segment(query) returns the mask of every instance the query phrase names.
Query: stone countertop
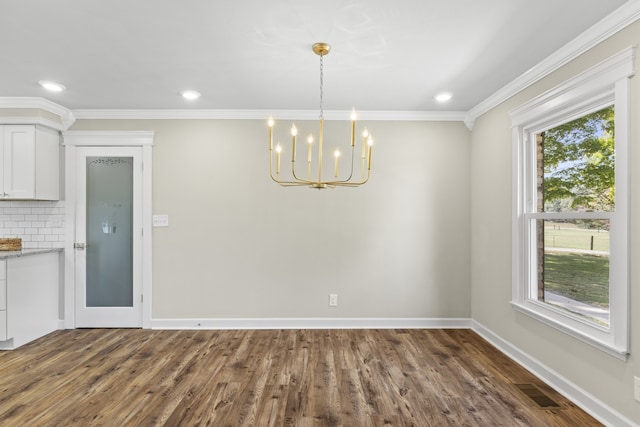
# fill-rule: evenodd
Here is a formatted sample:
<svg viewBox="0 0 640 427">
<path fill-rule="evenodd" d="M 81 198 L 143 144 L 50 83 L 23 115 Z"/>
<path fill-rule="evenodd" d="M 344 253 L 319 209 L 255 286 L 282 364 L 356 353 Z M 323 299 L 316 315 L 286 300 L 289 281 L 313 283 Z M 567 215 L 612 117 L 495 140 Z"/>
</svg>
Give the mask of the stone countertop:
<svg viewBox="0 0 640 427">
<path fill-rule="evenodd" d="M 41 249 L 24 249 L 17 251 L 0 251 L 0 260 L 18 257 L 26 256 L 35 255 L 53 252 L 60 252 L 64 249 L 60 248 L 45 248 Z"/>
</svg>

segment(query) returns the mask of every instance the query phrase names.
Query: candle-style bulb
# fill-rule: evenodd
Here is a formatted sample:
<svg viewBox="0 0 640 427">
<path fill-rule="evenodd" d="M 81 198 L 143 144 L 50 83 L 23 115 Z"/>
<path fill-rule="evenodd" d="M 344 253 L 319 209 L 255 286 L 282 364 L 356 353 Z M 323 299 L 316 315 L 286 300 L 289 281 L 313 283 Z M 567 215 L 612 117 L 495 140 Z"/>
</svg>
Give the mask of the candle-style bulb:
<svg viewBox="0 0 640 427">
<path fill-rule="evenodd" d="M 372 140 L 371 136 L 369 136 L 367 142 L 367 143 L 369 147 L 373 145 L 373 138 Z"/>
<path fill-rule="evenodd" d="M 291 134 L 292 136 L 296 136 L 297 134 L 297 129 L 295 125 L 292 125 L 291 130 Z"/>
<path fill-rule="evenodd" d="M 351 113 L 351 120 L 354 121 L 357 119 L 357 115 L 355 109 L 353 109 Z"/>
<path fill-rule="evenodd" d="M 334 153 L 334 155 L 336 158 L 340 157 L 340 151 L 336 149 Z"/>
<path fill-rule="evenodd" d="M 308 137 L 307 141 L 309 145 L 313 144 L 314 140 L 313 136 L 310 134 Z"/>
<path fill-rule="evenodd" d="M 269 127 L 273 127 L 274 125 L 274 120 L 271 116 L 268 120 L 268 125 Z"/>
<path fill-rule="evenodd" d="M 362 136 L 365 138 L 367 138 L 369 135 L 369 133 L 367 129 L 366 128 L 363 132 Z"/>
<path fill-rule="evenodd" d="M 281 162 L 281 155 L 282 147 L 279 142 L 276 147 L 276 153 L 277 151 L 276 160 L 276 174 L 278 175 L 280 174 Z"/>
</svg>

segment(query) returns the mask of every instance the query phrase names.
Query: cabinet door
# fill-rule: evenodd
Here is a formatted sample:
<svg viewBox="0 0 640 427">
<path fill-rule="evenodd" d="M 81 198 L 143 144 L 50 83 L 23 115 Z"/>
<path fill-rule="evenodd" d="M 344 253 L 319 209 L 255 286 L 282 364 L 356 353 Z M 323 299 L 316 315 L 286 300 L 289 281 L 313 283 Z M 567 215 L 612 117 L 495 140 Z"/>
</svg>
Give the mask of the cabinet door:
<svg viewBox="0 0 640 427">
<path fill-rule="evenodd" d="M 7 332 L 7 310 L 6 298 L 7 294 L 6 281 L 6 261 L 1 259 L 0 264 L 0 341 L 4 341 L 8 339 Z"/>
<path fill-rule="evenodd" d="M 35 198 L 39 200 L 58 200 L 60 196 L 60 137 L 59 132 L 44 127 L 36 126 L 35 131 Z"/>
<path fill-rule="evenodd" d="M 5 125 L 4 130 L 3 153 L 3 197 L 15 199 L 26 199 L 35 197 L 35 126 L 31 125 Z"/>
<path fill-rule="evenodd" d="M 7 321 L 7 314 L 6 310 L 0 310 L 0 341 L 4 341 L 8 340 Z"/>
<path fill-rule="evenodd" d="M 5 159 L 4 147 L 5 133 L 5 126 L 0 125 L 0 199 L 8 197 L 4 191 L 4 181 Z"/>
</svg>

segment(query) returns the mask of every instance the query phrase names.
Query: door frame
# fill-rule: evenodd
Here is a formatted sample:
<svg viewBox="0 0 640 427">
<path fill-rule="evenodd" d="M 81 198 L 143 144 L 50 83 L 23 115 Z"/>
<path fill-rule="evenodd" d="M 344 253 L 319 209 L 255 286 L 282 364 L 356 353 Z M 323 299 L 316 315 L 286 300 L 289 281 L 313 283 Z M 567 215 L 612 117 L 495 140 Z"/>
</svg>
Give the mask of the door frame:
<svg viewBox="0 0 640 427">
<path fill-rule="evenodd" d="M 65 275 L 63 304 L 64 308 L 64 329 L 76 329 L 75 297 L 76 283 L 75 279 L 76 261 L 74 245 L 75 241 L 76 217 L 76 169 L 77 151 L 79 147 L 138 147 L 142 149 L 142 292 L 143 296 L 142 307 L 142 328 L 151 329 L 152 289 L 152 151 L 154 135 L 154 131 L 67 131 L 62 133 L 65 150 Z"/>
</svg>

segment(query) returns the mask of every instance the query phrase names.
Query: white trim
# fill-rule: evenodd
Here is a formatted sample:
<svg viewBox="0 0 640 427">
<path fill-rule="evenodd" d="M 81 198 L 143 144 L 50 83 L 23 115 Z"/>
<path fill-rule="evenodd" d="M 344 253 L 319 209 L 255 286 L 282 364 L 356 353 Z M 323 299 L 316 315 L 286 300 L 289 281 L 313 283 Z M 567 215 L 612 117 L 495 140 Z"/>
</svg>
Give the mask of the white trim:
<svg viewBox="0 0 640 427">
<path fill-rule="evenodd" d="M 143 251 L 142 272 L 142 296 L 143 294 L 142 309 L 143 313 L 142 320 L 142 327 L 149 330 L 152 326 L 152 312 L 153 268 L 152 221 L 152 188 L 153 176 L 152 145 L 146 144 L 142 146 L 143 156 L 143 169 L 142 173 L 143 179 L 142 224 L 143 230 L 142 247 Z"/>
<path fill-rule="evenodd" d="M 188 318 L 186 319 L 152 319 L 151 324 L 152 329 L 180 329 L 184 330 L 193 329 L 219 330 L 236 329 L 398 329 L 453 329 L 470 328 L 472 319 L 466 318 L 206 318 L 202 319 Z"/>
<path fill-rule="evenodd" d="M 510 358 L 516 362 L 584 410 L 599 421 L 606 425 L 621 427 L 639 427 L 640 425 L 616 411 L 611 407 L 558 373 L 493 332 L 473 319 L 472 324 L 472 330 Z"/>
<path fill-rule="evenodd" d="M 616 154 L 615 175 L 616 197 L 616 211 L 617 221 L 612 226 L 610 250 L 617 253 L 624 253 L 624 259 L 621 263 L 621 257 L 610 259 L 611 280 L 627 283 L 626 292 L 610 292 L 610 322 L 614 330 L 615 346 L 629 348 L 631 324 L 630 287 L 630 235 L 629 231 L 630 205 L 631 191 L 629 167 L 629 151 L 631 143 L 631 135 L 630 130 L 632 118 L 630 110 L 630 79 L 621 79 L 616 82 L 615 122 Z M 617 143 L 626 140 L 625 144 Z"/>
<path fill-rule="evenodd" d="M 63 146 L 153 146 L 154 131 L 67 131 L 62 133 L 64 139 Z"/>
<path fill-rule="evenodd" d="M 611 219 L 615 216 L 613 212 L 600 211 L 602 212 L 557 212 L 535 213 L 526 213 L 527 220 L 528 219 L 561 220 L 568 220 L 591 219 L 595 220 L 600 219 Z"/>
<path fill-rule="evenodd" d="M 571 99 L 573 110 L 577 109 L 574 99 L 578 98 L 587 100 L 580 112 L 588 110 L 591 104 L 601 104 L 604 100 L 614 93 L 614 85 L 610 83 L 635 75 L 635 47 L 629 47 L 614 55 L 559 85 L 530 100 L 525 104 L 509 112 L 513 126 L 519 126 L 525 124 L 530 128 L 535 118 L 544 115 L 546 121 L 555 114 L 563 114 L 567 104 Z M 550 109 L 549 104 L 553 104 Z"/>
<path fill-rule="evenodd" d="M 512 230 L 513 258 L 512 305 L 514 309 L 601 350 L 621 360 L 626 360 L 629 349 L 629 311 L 628 232 L 628 159 L 627 152 L 629 141 L 629 79 L 635 72 L 634 64 L 635 48 L 628 48 L 531 100 L 509 112 L 512 121 L 513 153 L 513 220 Z M 535 133 L 569 121 L 612 104 L 615 108 L 616 161 L 615 165 L 616 207 L 615 212 L 584 213 L 536 213 L 535 202 L 537 192 L 535 167 L 536 149 Z M 611 251 L 609 275 L 610 306 L 610 320 L 608 328 L 537 300 L 537 280 L 534 229 L 536 219 L 555 219 L 559 218 L 598 218 L 609 219 L 611 226 Z"/>
<path fill-rule="evenodd" d="M 29 119 L 29 124 L 40 124 L 59 130 L 66 130 L 75 122 L 75 118 L 73 114 L 69 109 L 44 98 L 34 97 L 0 97 L 0 109 L 40 109 L 48 112 L 60 117 L 60 123 L 47 119 L 36 117 L 32 118 L 22 117 L 18 118 L 14 117 L 0 117 L 1 124 L 22 124 L 22 122 L 17 122 L 13 121 L 9 123 L 5 120 L 24 120 Z M 34 120 L 39 120 L 35 123 Z"/>
<path fill-rule="evenodd" d="M 46 118 L 38 116 L 0 116 L 0 124 L 9 125 L 39 125 L 59 131 L 65 130 L 65 128 L 60 122 Z"/>
<path fill-rule="evenodd" d="M 76 208 L 76 193 L 75 189 L 76 181 L 76 147 L 70 145 L 65 147 L 65 247 L 65 258 L 64 293 L 63 297 L 64 305 L 63 309 L 64 315 L 64 325 L 65 329 L 75 329 L 75 258 L 74 253 Z"/>
<path fill-rule="evenodd" d="M 640 0 L 631 0 L 623 5 L 536 65 L 468 111 L 464 121 L 471 130 L 476 119 L 508 99 L 524 90 L 560 68 L 587 51 L 629 25 L 640 19 Z"/>
<path fill-rule="evenodd" d="M 538 303 L 536 309 L 532 309 L 528 304 L 522 304 L 512 301 L 511 303 L 514 309 L 535 319 L 574 338 L 587 343 L 612 356 L 625 362 L 628 358 L 627 350 L 608 345 L 590 335 L 583 332 L 579 329 L 563 323 L 559 323 L 552 314 L 557 314 L 556 318 L 569 316 L 575 320 L 579 324 L 585 322 L 570 313 L 560 313 L 560 309 L 556 309 L 552 306 L 545 307 L 542 303 Z"/>
<path fill-rule="evenodd" d="M 86 109 L 82 110 L 74 110 L 75 117 L 79 119 L 103 119 L 108 120 L 123 119 L 140 120 L 144 119 L 171 120 L 215 119 L 220 120 L 265 120 L 271 117 L 284 120 L 317 120 L 319 115 L 318 110 L 120 110 L 98 109 Z M 357 111 L 358 120 L 381 121 L 463 121 L 467 113 L 460 111 Z M 351 111 L 345 110 L 332 110 L 324 112 L 324 118 L 328 120 L 350 120 Z"/>
</svg>

